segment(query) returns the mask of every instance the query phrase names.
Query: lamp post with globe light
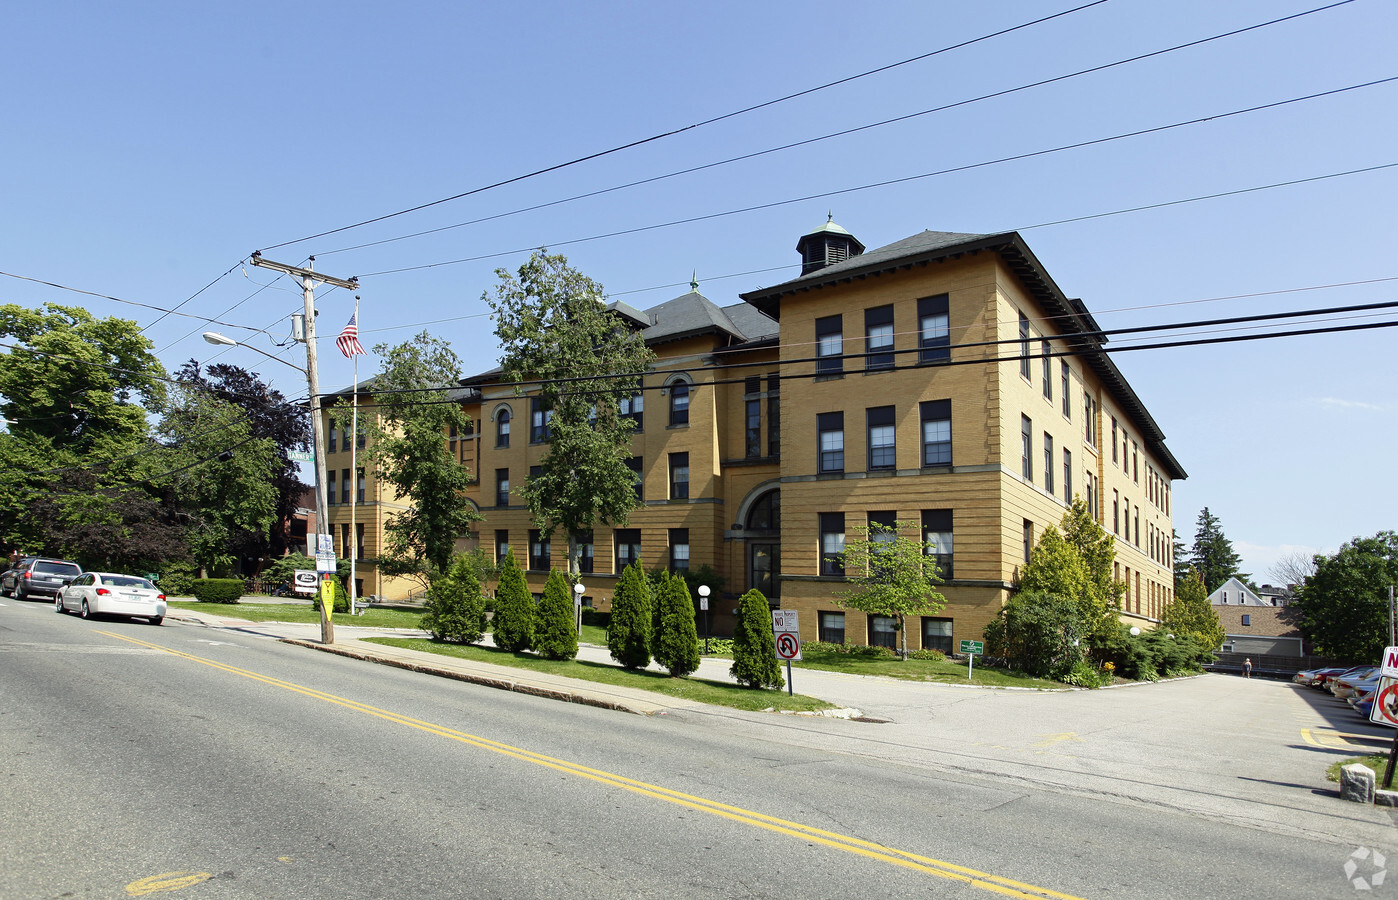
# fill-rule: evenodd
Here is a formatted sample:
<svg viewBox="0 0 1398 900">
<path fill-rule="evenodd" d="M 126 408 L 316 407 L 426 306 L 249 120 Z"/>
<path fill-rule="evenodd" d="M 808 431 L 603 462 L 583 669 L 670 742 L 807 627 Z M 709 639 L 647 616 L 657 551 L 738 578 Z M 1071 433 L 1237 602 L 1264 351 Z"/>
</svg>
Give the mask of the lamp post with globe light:
<svg viewBox="0 0 1398 900">
<path fill-rule="evenodd" d="M 709 602 L 708 600 L 711 590 L 708 585 L 700 585 L 697 589 L 700 599 L 700 603 L 701 609 L 704 613 L 705 625 L 705 655 L 708 655 L 710 651 L 709 642 Z"/>
</svg>

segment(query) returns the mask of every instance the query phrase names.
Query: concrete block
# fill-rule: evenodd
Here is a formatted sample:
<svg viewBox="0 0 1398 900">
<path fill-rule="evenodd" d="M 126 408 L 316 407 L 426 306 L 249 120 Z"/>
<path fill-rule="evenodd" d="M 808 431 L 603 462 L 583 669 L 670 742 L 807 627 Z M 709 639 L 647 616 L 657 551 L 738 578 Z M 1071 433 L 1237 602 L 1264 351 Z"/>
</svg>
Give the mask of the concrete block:
<svg viewBox="0 0 1398 900">
<path fill-rule="evenodd" d="M 1398 791 L 1377 789 L 1374 795 L 1374 804 L 1378 806 L 1393 807 L 1398 807 Z"/>
<path fill-rule="evenodd" d="M 1373 770 L 1361 764 L 1352 764 L 1341 768 L 1341 799 L 1369 804 L 1374 802 L 1376 775 Z"/>
</svg>

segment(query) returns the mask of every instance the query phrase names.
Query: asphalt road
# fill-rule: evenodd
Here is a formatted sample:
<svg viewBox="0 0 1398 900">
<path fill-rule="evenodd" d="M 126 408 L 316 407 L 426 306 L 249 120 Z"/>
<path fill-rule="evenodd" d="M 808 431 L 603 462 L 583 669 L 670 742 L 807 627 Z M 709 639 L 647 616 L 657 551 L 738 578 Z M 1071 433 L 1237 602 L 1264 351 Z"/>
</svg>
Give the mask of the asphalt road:
<svg viewBox="0 0 1398 900">
<path fill-rule="evenodd" d="M 1391 811 L 1341 803 L 1320 773 L 1363 730 L 1290 685 L 1214 677 L 1126 690 L 1051 694 L 879 686 L 888 725 L 711 710 L 647 718 L 513 694 L 373 665 L 216 629 L 57 617 L 47 605 L 0 602 L 0 898 L 130 897 L 148 890 L 187 898 L 456 897 L 846 897 L 854 895 L 1089 897 L 1353 897 L 1343 864 L 1360 848 L 1398 851 Z M 1371 854 L 1355 873 L 1374 876 Z"/>
</svg>

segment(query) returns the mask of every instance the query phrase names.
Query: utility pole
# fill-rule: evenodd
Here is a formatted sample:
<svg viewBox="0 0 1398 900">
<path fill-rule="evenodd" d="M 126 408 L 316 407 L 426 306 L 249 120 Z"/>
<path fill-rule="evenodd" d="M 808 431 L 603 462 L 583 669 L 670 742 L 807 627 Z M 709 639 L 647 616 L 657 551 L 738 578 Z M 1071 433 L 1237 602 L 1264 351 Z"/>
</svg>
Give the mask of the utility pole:
<svg viewBox="0 0 1398 900">
<path fill-rule="evenodd" d="M 250 254 L 253 265 L 266 268 L 299 278 L 303 289 L 304 311 L 304 338 L 307 354 L 307 376 L 315 462 L 315 497 L 317 528 L 317 551 L 319 547 L 319 535 L 323 530 L 333 536 L 328 519 L 326 492 L 327 477 L 324 432 L 320 409 L 315 328 L 314 287 L 317 282 L 352 290 L 358 290 L 357 278 L 341 279 L 313 272 L 314 257 L 310 258 L 308 268 L 303 268 L 263 259 L 259 250 Z M 322 644 L 334 644 L 333 623 L 326 608 L 326 603 L 321 602 Z"/>
</svg>

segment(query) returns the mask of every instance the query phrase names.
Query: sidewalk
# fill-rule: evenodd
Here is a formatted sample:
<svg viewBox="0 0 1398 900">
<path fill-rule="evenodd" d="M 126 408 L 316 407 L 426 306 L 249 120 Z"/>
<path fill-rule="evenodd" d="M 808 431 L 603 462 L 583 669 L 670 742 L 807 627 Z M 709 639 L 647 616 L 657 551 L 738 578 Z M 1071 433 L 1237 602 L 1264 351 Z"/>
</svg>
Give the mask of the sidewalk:
<svg viewBox="0 0 1398 900">
<path fill-rule="evenodd" d="M 171 608 L 166 618 L 193 624 L 273 638 L 302 647 L 505 690 L 644 715 L 654 715 L 687 709 L 707 708 L 705 704 L 641 690 L 558 676 L 539 672 L 367 642 L 370 637 L 427 638 L 429 633 L 420 630 L 362 627 L 336 620 L 334 645 L 321 644 L 319 624 L 256 622 L 199 611 Z M 860 709 L 845 705 L 857 694 L 872 698 L 898 684 L 897 680 L 798 670 L 793 679 L 799 686 L 799 692 L 843 707 L 833 714 L 843 718 L 860 717 Z M 714 681 L 736 683 L 729 673 L 730 659 L 704 658 L 694 676 Z M 608 648 L 580 643 L 577 659 L 611 664 Z M 480 645 L 491 646 L 491 635 L 485 635 Z M 652 663 L 652 670 L 664 671 Z"/>
</svg>

